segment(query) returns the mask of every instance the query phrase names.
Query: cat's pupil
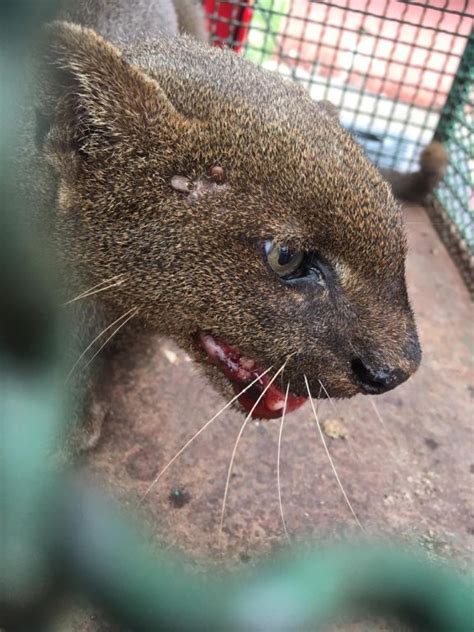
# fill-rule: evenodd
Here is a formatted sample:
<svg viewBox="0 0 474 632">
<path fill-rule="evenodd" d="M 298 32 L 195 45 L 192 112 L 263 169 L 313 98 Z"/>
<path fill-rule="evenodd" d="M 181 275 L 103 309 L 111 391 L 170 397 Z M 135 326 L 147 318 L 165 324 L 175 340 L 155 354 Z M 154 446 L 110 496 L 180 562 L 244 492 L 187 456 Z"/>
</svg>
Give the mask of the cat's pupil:
<svg viewBox="0 0 474 632">
<path fill-rule="evenodd" d="M 294 256 L 294 254 L 288 247 L 284 246 L 280 248 L 279 258 L 278 259 L 278 263 L 280 266 L 284 266 L 291 262 Z"/>
</svg>

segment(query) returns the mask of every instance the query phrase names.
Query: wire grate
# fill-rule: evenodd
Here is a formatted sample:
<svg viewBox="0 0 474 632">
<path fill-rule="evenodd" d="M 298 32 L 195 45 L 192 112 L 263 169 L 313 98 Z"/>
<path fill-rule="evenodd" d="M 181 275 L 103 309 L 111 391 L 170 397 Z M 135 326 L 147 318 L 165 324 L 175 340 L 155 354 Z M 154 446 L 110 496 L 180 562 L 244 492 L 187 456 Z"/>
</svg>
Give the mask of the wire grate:
<svg viewBox="0 0 474 632">
<path fill-rule="evenodd" d="M 462 69 L 464 57 L 473 55 L 474 0 L 435 0 L 431 2 L 388 0 L 264 0 L 220 2 L 206 0 L 206 4 L 212 43 L 233 48 L 254 62 L 305 85 L 315 100 L 328 99 L 338 107 L 342 124 L 356 136 L 372 160 L 380 167 L 408 171 L 416 170 L 420 152 L 436 135 L 446 146 L 450 155 L 450 164 L 437 196 L 470 250 L 474 252 L 473 175 L 473 107 L 474 61 Z M 453 91 L 458 98 L 453 104 Z"/>
</svg>

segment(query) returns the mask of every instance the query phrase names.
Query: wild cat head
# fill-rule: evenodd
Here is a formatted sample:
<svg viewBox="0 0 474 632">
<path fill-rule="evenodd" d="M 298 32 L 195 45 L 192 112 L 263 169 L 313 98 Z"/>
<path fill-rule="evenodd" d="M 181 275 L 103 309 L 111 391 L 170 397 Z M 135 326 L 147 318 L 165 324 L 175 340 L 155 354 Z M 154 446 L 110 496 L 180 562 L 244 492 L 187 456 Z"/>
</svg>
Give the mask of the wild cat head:
<svg viewBox="0 0 474 632">
<path fill-rule="evenodd" d="M 48 27 L 43 48 L 40 148 L 58 176 L 57 220 L 67 253 L 89 278 L 100 280 L 120 274 L 127 280 L 110 298 L 118 310 L 135 307 L 150 326 L 172 336 L 202 364 L 213 382 L 226 393 L 248 387 L 239 402 L 255 416 L 272 417 L 281 414 L 288 385 L 287 409 L 297 408 L 307 395 L 304 375 L 314 395 L 349 397 L 357 393 L 382 393 L 400 384 L 416 370 L 420 360 L 420 348 L 405 285 L 405 239 L 401 213 L 386 184 L 326 106 L 312 101 L 304 90 L 231 54 L 203 47 L 185 38 L 164 38 L 123 53 L 91 31 L 59 22 Z"/>
</svg>

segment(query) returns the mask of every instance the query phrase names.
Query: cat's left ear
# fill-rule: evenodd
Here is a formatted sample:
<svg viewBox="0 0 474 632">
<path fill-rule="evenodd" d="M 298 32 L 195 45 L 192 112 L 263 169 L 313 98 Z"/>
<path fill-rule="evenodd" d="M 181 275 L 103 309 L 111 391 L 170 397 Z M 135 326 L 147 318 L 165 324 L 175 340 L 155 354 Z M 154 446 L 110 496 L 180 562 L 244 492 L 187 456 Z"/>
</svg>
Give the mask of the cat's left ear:
<svg viewBox="0 0 474 632">
<path fill-rule="evenodd" d="M 124 58 L 121 51 L 93 31 L 65 22 L 55 22 L 45 27 L 40 45 L 38 118 L 43 127 L 42 136 L 44 141 L 49 130 L 53 128 L 56 148 L 88 155 L 121 143 L 127 143 L 144 137 L 151 131 L 164 136 L 179 133 L 179 129 L 187 126 L 187 119 L 177 111 L 157 82 Z"/>
</svg>

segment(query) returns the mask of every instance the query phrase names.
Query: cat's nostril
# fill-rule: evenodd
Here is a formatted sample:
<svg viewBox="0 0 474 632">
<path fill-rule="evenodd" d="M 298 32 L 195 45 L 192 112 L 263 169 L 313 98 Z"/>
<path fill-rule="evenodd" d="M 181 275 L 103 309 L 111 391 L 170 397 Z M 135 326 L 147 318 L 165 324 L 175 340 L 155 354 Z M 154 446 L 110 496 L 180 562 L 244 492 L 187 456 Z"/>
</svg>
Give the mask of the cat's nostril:
<svg viewBox="0 0 474 632">
<path fill-rule="evenodd" d="M 394 388 L 406 380 L 410 376 L 399 368 L 375 367 L 366 364 L 359 358 L 354 358 L 351 363 L 351 367 L 354 375 L 357 381 L 365 393 L 377 394 L 385 392 Z"/>
</svg>

